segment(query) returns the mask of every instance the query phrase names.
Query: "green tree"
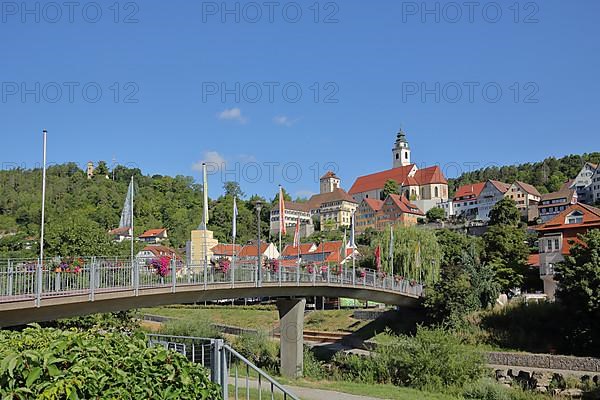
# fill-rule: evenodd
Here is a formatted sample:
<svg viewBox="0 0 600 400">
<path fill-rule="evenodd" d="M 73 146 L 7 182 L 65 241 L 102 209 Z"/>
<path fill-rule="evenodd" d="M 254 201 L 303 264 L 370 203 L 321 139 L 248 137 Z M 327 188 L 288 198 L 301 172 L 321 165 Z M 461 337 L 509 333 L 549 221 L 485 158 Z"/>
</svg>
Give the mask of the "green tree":
<svg viewBox="0 0 600 400">
<path fill-rule="evenodd" d="M 523 282 L 525 272 L 527 268 L 527 259 L 529 252 L 526 233 L 522 228 L 509 225 L 496 225 L 488 228 L 487 232 L 483 235 L 484 245 L 484 261 L 487 263 L 495 270 L 498 282 L 501 286 L 503 291 L 508 291 L 521 286 Z"/>
<path fill-rule="evenodd" d="M 436 323 L 442 323 L 454 328 L 458 328 L 466 324 L 466 317 L 473 312 L 493 305 L 498 297 L 500 290 L 500 286 L 495 278 L 495 271 L 489 266 L 481 263 L 474 252 L 465 250 L 460 263 L 452 263 L 443 267 L 440 280 L 428 294 L 426 298 L 426 306 L 430 320 Z"/>
<path fill-rule="evenodd" d="M 107 232 L 96 223 L 78 215 L 74 215 L 63 220 L 56 220 L 49 223 L 45 240 L 45 246 L 48 256 L 89 256 L 98 255 L 107 256 L 114 255 L 116 251 L 107 234 Z"/>
<path fill-rule="evenodd" d="M 442 268 L 453 265 L 460 265 L 463 260 L 465 251 L 466 251 L 478 260 L 481 259 L 483 251 L 483 240 L 479 237 L 471 236 L 449 229 L 441 229 L 435 231 L 436 236 L 442 252 L 442 257 L 441 264 Z"/>
<path fill-rule="evenodd" d="M 442 208 L 438 207 L 434 207 L 427 211 L 426 216 L 428 221 L 440 221 L 444 219 L 445 217 L 445 212 Z"/>
<path fill-rule="evenodd" d="M 519 226 L 521 219 L 521 215 L 519 211 L 516 206 L 516 204 L 513 199 L 508 198 L 504 198 L 495 204 L 490 211 L 489 215 L 490 219 L 488 224 L 489 226 L 498 225 L 502 225 Z"/>
<path fill-rule="evenodd" d="M 99 161 L 97 166 L 94 171 L 94 173 L 95 175 L 103 178 L 109 174 L 109 170 L 106 162 L 104 161 Z"/>
<path fill-rule="evenodd" d="M 576 341 L 582 347 L 587 347 L 596 355 L 600 354 L 600 345 L 597 341 L 600 334 L 600 229 L 593 229 L 580 236 L 581 243 L 576 243 L 571 247 L 569 256 L 557 266 L 556 280 L 558 281 L 557 297 L 561 303 L 565 305 L 573 317 L 575 324 L 571 340 Z"/>
<path fill-rule="evenodd" d="M 235 197 L 239 199 L 243 198 L 245 194 L 244 193 L 241 189 L 241 188 L 238 182 L 230 181 L 228 181 L 224 183 L 223 187 L 225 194 L 225 196 Z"/>
<path fill-rule="evenodd" d="M 391 179 L 390 179 L 384 183 L 383 194 L 385 198 L 391 194 L 399 194 L 399 189 L 398 184 L 395 180 Z"/>
</svg>

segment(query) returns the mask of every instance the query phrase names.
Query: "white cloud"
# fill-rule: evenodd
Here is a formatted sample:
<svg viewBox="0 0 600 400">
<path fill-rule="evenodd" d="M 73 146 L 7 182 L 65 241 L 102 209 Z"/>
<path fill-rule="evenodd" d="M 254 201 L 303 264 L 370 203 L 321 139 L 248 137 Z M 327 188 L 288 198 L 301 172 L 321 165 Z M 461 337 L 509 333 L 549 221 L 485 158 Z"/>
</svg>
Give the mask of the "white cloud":
<svg viewBox="0 0 600 400">
<path fill-rule="evenodd" d="M 215 151 L 208 151 L 204 152 L 202 160 L 193 164 L 192 169 L 195 171 L 202 171 L 202 164 L 206 162 L 208 172 L 219 170 L 224 168 L 226 164 L 226 159 L 222 155 Z"/>
<path fill-rule="evenodd" d="M 217 115 L 218 119 L 221 120 L 225 120 L 236 121 L 242 124 L 246 123 L 248 119 L 243 116 L 240 108 L 232 108 L 230 109 L 226 109 Z"/>
<path fill-rule="evenodd" d="M 273 124 L 289 127 L 293 126 L 297 121 L 298 123 L 298 119 L 290 119 L 288 116 L 282 115 L 278 116 L 273 117 Z"/>
</svg>

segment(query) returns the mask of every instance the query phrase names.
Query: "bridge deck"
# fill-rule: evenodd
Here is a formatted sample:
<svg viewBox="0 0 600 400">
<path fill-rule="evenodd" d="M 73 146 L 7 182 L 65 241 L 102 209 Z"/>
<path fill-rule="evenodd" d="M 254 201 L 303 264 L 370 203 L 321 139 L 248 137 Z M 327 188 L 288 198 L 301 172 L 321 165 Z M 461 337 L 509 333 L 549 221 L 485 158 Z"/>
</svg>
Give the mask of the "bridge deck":
<svg viewBox="0 0 600 400">
<path fill-rule="evenodd" d="M 391 278 L 375 271 L 346 268 L 322 268 L 306 271 L 288 267 L 272 271 L 261 271 L 260 276 L 255 266 L 243 265 L 223 271 L 213 267 L 176 265 L 172 263 L 168 268 L 161 271 L 134 263 L 93 259 L 75 269 L 69 270 L 13 261 L 3 268 L 0 264 L 0 326 L 9 326 L 101 312 L 117 311 L 152 306 L 240 298 L 273 297 L 305 297 L 316 296 L 353 298 L 403 306 L 415 306 L 422 294 L 422 286 L 413 282 Z"/>
</svg>

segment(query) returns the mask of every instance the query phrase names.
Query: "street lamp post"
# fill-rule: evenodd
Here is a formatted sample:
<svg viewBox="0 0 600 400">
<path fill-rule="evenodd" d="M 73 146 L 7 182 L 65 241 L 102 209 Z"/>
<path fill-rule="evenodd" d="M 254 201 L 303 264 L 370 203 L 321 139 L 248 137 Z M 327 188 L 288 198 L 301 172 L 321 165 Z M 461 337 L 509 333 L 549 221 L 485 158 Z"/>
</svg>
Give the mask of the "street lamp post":
<svg viewBox="0 0 600 400">
<path fill-rule="evenodd" d="M 263 204 L 262 205 L 262 201 L 258 200 L 255 202 L 255 206 L 257 214 L 257 286 L 262 286 L 262 268 L 261 255 L 260 246 L 261 248 L 260 216 Z"/>
</svg>

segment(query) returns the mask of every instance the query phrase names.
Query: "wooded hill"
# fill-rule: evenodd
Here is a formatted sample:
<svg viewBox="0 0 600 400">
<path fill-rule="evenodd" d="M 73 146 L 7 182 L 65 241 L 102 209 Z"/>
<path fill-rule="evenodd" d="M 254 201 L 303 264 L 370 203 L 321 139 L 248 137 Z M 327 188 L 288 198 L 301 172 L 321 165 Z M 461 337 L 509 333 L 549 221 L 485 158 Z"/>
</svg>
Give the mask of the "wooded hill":
<svg viewBox="0 0 600 400">
<path fill-rule="evenodd" d="M 549 157 L 540 162 L 522 164 L 498 167 L 490 167 L 466 173 L 454 179 L 449 179 L 449 188 L 451 193 L 454 193 L 456 189 L 462 185 L 473 183 L 482 182 L 489 179 L 496 180 L 508 183 L 512 183 L 517 180 L 533 185 L 543 194 L 556 191 L 567 181 L 576 177 L 585 163 L 590 162 L 596 164 L 600 164 L 600 152 L 594 152 L 581 155 L 571 155 L 560 158 Z"/>
</svg>

